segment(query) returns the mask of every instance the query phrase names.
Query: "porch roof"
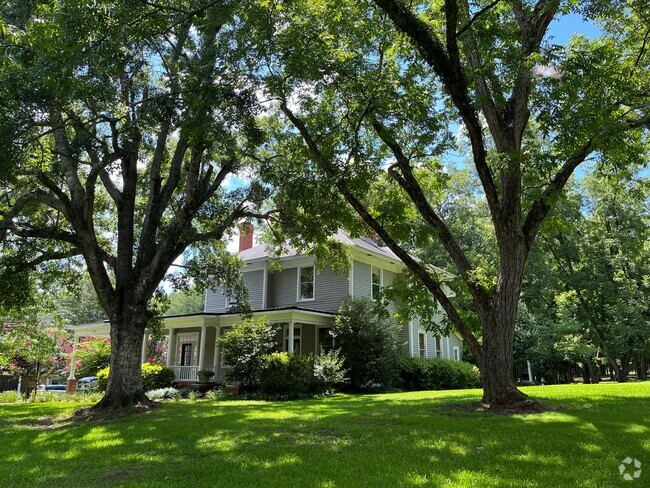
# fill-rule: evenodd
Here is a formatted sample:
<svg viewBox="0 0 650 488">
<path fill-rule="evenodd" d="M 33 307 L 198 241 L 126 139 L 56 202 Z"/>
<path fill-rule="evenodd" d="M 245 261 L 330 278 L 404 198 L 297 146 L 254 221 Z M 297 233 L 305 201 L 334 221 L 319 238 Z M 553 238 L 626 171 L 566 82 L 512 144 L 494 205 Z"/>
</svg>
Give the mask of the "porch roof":
<svg viewBox="0 0 650 488">
<path fill-rule="evenodd" d="M 212 326 L 231 326 L 240 320 L 241 314 L 234 312 L 200 312 L 190 314 L 163 316 L 164 328 L 170 329 L 175 328 L 193 327 L 205 325 Z M 284 320 L 321 324 L 329 323 L 336 313 L 303 307 L 290 306 L 286 307 L 270 308 L 252 311 L 251 314 L 254 319 L 266 314 L 270 321 L 276 322 Z M 88 324 L 72 325 L 65 327 L 79 337 L 110 337 L 110 324 L 107 320 L 103 322 Z"/>
</svg>

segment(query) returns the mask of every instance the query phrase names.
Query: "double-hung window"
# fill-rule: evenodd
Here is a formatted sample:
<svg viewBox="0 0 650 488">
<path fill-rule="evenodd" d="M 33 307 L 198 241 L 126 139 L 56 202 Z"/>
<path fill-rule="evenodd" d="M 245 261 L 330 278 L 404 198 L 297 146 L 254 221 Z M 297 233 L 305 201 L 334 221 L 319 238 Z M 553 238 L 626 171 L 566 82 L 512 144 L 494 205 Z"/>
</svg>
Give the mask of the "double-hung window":
<svg viewBox="0 0 650 488">
<path fill-rule="evenodd" d="M 313 300 L 315 297 L 315 270 L 313 265 L 309 267 L 302 267 L 298 268 L 299 281 L 298 286 L 298 301 Z"/>
<path fill-rule="evenodd" d="M 379 296 L 382 285 L 382 272 L 380 268 L 372 267 L 371 290 L 371 297 L 373 300 L 377 300 Z"/>
<path fill-rule="evenodd" d="M 427 357 L 426 356 L 426 337 L 424 332 L 419 332 L 418 337 L 418 357 L 423 358 Z"/>
</svg>

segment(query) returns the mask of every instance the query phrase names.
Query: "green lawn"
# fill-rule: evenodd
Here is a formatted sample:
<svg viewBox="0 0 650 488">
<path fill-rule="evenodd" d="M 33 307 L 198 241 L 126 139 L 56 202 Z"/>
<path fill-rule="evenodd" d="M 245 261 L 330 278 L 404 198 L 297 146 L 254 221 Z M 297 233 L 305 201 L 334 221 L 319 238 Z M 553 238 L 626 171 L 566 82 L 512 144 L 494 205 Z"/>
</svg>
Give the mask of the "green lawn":
<svg viewBox="0 0 650 488">
<path fill-rule="evenodd" d="M 0 487 L 97 487 L 101 486 L 166 487 L 254 487 L 495 486 L 601 487 L 606 486 L 650 487 L 650 382 L 643 383 L 530 387 L 523 390 L 557 409 L 543 414 L 508 416 L 444 409 L 444 404 L 478 400 L 479 390 L 424 392 L 359 396 L 340 395 L 323 399 L 283 403 L 207 401 L 172 403 L 145 415 L 108 422 L 72 423 L 61 421 L 79 406 L 61 403 L 0 405 Z M 639 479 L 625 483 L 618 474 L 618 464 L 628 456 L 641 460 L 644 471 Z"/>
</svg>

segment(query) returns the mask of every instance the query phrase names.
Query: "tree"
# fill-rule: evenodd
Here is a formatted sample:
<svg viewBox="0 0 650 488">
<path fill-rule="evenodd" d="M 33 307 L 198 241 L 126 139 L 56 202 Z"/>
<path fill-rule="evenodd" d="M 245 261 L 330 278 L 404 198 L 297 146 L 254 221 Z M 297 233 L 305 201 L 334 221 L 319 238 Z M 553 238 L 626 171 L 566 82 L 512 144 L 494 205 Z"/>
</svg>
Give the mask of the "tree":
<svg viewBox="0 0 650 488">
<path fill-rule="evenodd" d="M 266 154 L 268 177 L 283 189 L 278 200 L 291 215 L 289 232 L 300 236 L 299 241 L 319 240 L 342 221 L 357 232 L 362 232 L 343 204 L 347 203 L 399 258 L 445 311 L 448 319 L 472 351 L 483 379 L 483 403 L 498 406 L 521 402 L 526 397 L 515 386 L 512 373 L 514 332 L 527 259 L 541 226 L 574 171 L 589 158 L 601 165 L 621 168 L 646 160 L 645 136 L 648 123 L 648 58 L 644 33 L 649 29 L 642 2 L 578 2 L 554 0 L 487 2 L 373 0 L 367 1 L 264 2 L 269 25 L 259 32 L 258 53 L 267 62 L 267 91 L 287 126 L 276 126 L 278 152 Z M 444 195 L 447 168 L 445 158 L 454 160 L 458 147 L 450 132 L 456 131 L 468 141 L 468 157 L 480 182 L 498 252 L 493 276 L 482 274 L 431 201 L 431 190 Z M 455 271 L 468 290 L 482 332 L 478 338 L 444 291 L 439 276 L 409 253 L 426 237 L 438 239 L 454 263 Z M 566 47 L 549 42 L 548 28 L 553 19 L 567 12 L 576 12 L 600 26 L 604 35 L 594 40 L 576 36 Z M 312 197 L 296 205 L 295 194 Z M 285 163 L 282 170 L 276 169 L 279 156 Z"/>
<path fill-rule="evenodd" d="M 233 284 L 240 265 L 227 253 L 222 239 L 239 219 L 258 216 L 267 190 L 251 178 L 235 186 L 228 183 L 236 174 L 250 169 L 249 152 L 264 140 L 255 120 L 255 81 L 244 76 L 250 62 L 245 56 L 245 27 L 237 16 L 238 2 L 177 1 L 155 2 L 95 2 L 92 8 L 77 0 L 61 0 L 20 6 L 20 2 L 3 2 L 0 24 L 5 40 L 0 64 L 2 153 L 0 157 L 2 199 L 0 204 L 1 280 L 21 290 L 35 290 L 37 280 L 68 269 L 72 272 L 87 271 L 111 327 L 110 377 L 104 398 L 93 408 L 91 415 L 118 412 L 136 405 L 151 406 L 142 389 L 140 357 L 144 331 L 154 314 L 156 291 L 172 263 L 185 252 L 188 271 L 209 273 L 226 284 L 233 296 L 245 298 L 242 285 Z M 23 292 L 2 297 L 16 301 L 28 296 Z"/>
<path fill-rule="evenodd" d="M 61 327 L 54 324 L 26 323 L 5 322 L 0 328 L 0 367 L 31 378 L 38 384 L 43 375 L 47 376 L 64 371 L 65 367 L 66 352 L 70 351 L 69 335 Z"/>
<path fill-rule="evenodd" d="M 574 193 L 558 206 L 564 215 L 563 221 L 572 223 L 558 226 L 554 215 L 542 234 L 540 248 L 546 261 L 557 273 L 559 284 L 553 297 L 558 322 L 579 324 L 583 341 L 599 351 L 599 355 L 606 359 L 613 370 L 617 381 L 626 381 L 633 360 L 644 375 L 644 367 L 640 367 L 650 336 L 650 308 L 647 301 L 650 285 L 647 280 L 650 270 L 650 211 L 647 199 L 649 183 L 646 178 L 636 176 L 629 181 L 622 182 L 608 175 L 592 175 L 583 179 L 578 186 L 579 193 Z M 587 357 L 587 368 L 593 370 L 592 359 Z"/>
<path fill-rule="evenodd" d="M 349 378 L 349 384 L 352 389 L 359 391 L 376 388 L 388 389 L 396 383 L 398 377 L 401 348 L 398 338 L 400 324 L 390 319 L 388 312 L 375 302 L 369 299 L 351 301 L 343 304 L 336 317 L 332 332 L 336 346 L 341 353 L 344 359 L 343 363 Z"/>
</svg>

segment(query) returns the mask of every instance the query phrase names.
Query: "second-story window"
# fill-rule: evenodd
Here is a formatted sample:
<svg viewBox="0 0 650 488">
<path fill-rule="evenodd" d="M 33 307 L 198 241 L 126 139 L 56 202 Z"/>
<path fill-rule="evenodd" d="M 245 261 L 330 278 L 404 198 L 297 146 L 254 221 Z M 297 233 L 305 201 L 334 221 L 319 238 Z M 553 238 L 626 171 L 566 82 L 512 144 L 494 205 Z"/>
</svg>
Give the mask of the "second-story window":
<svg viewBox="0 0 650 488">
<path fill-rule="evenodd" d="M 298 270 L 299 274 L 298 301 L 306 300 L 314 300 L 314 284 L 315 276 L 314 267 L 312 266 L 310 267 L 303 267 Z"/>
<path fill-rule="evenodd" d="M 372 293 L 371 297 L 374 301 L 379 297 L 380 289 L 381 291 L 382 282 L 381 269 L 379 268 L 372 267 L 372 284 L 371 293 Z"/>
</svg>

